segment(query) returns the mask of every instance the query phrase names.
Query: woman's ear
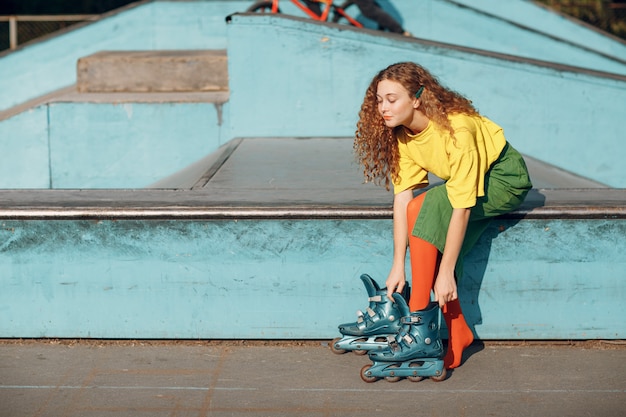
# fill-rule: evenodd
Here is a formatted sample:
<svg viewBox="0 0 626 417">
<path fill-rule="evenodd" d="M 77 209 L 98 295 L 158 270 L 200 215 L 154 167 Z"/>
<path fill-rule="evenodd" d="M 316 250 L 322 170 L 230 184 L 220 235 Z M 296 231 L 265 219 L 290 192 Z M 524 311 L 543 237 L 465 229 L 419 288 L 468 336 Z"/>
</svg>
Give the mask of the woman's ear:
<svg viewBox="0 0 626 417">
<path fill-rule="evenodd" d="M 421 102 L 420 98 L 425 89 L 424 86 L 421 86 L 415 94 L 414 97 L 414 108 L 417 109 L 421 103 Z"/>
</svg>

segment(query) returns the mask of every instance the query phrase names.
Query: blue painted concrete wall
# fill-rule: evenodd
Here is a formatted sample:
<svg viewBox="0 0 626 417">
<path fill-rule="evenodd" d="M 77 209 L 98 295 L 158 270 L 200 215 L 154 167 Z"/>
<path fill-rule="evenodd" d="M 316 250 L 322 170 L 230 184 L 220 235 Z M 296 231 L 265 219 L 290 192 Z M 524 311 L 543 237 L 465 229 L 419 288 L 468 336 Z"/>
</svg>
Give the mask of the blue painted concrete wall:
<svg viewBox="0 0 626 417">
<path fill-rule="evenodd" d="M 269 16 L 234 16 L 229 28 L 229 71 L 232 90 L 230 101 L 231 137 L 284 135 L 289 136 L 349 136 L 354 133 L 358 111 L 366 88 L 375 73 L 389 64 L 405 60 L 416 61 L 432 71 L 445 84 L 470 97 L 481 112 L 502 125 L 509 140 L 523 153 L 614 187 L 626 187 L 626 149 L 621 141 L 623 113 L 626 108 L 626 76 L 611 77 L 537 62 L 512 61 L 503 56 L 483 54 L 478 51 L 451 48 L 446 45 L 407 41 L 327 27 L 313 27 L 307 21 Z M 275 105 L 266 105 L 270 98 Z"/>
<path fill-rule="evenodd" d="M 532 43 L 536 49 L 537 56 L 523 55 L 527 57 L 604 70 L 609 68 L 598 66 L 602 60 L 589 62 L 585 59 L 579 62 L 566 56 L 559 58 L 552 57 L 553 43 L 543 43 L 535 37 L 533 33 L 547 37 L 562 43 L 560 51 L 566 51 L 568 44 L 582 51 L 592 52 L 589 57 L 594 55 L 606 57 L 623 66 L 626 60 L 626 43 L 623 39 L 612 36 L 580 21 L 552 11 L 539 3 L 532 0 L 446 0 L 442 1 L 432 0 L 432 5 L 442 8 L 436 15 L 443 16 L 457 15 L 456 11 L 451 14 L 454 6 L 464 6 L 471 9 L 462 27 L 467 31 L 481 30 L 480 27 L 485 25 L 485 20 L 498 19 L 518 26 L 517 33 L 508 32 L 516 29 L 508 28 L 501 32 L 489 28 L 493 38 L 507 38 L 512 35 L 508 40 L 511 46 L 518 45 L 520 50 L 527 51 L 527 39 L 536 39 Z M 429 36 L 426 28 L 422 31 L 427 39 L 443 41 L 446 34 L 446 17 L 436 20 L 431 14 L 429 21 L 434 21 L 438 28 L 437 34 Z M 478 15 L 482 13 L 486 15 L 481 21 Z M 616 67 L 619 73 L 624 74 L 623 70 Z M 479 46 L 468 44 L 467 46 L 474 47 Z"/>
<path fill-rule="evenodd" d="M 50 188 L 50 177 L 48 129 L 48 114 L 47 107 L 38 107 L 29 111 L 20 114 L 10 119 L 0 122 L 0 155 L 1 160 L 0 167 L 0 188 Z"/>
<path fill-rule="evenodd" d="M 142 188 L 189 165 L 221 146 L 221 126 L 224 120 L 220 120 L 220 110 L 214 103 L 125 103 L 116 105 L 87 103 L 56 103 L 48 106 L 50 123 L 50 164 L 51 188 Z"/>
<path fill-rule="evenodd" d="M 216 149 L 228 139 L 223 138 L 223 125 L 228 122 L 228 104 L 200 103 L 124 103 L 118 104 L 73 102 L 48 104 L 20 114 L 0 123 L 0 148 L 4 150 L 0 167 L 0 189 L 50 188 L 143 188 L 190 165 Z"/>
<path fill-rule="evenodd" d="M 621 42 L 607 39 L 601 40 L 593 30 L 564 21 L 559 26 L 568 27 L 554 32 L 553 26 L 557 24 L 554 13 L 541 9 L 527 1 L 514 0 L 485 2 L 480 0 L 446 1 L 433 0 L 424 3 L 416 14 L 420 24 L 415 26 L 416 37 L 529 58 L 624 74 L 626 67 L 626 45 Z M 608 49 L 616 55 L 605 56 L 604 49 Z M 591 39 L 590 44 L 584 41 L 585 37 Z M 524 26 L 518 26 L 520 19 Z M 604 46 L 595 46 L 596 42 Z M 593 52 L 599 49 L 601 53 Z M 552 39 L 556 35 L 558 40 Z"/>
<path fill-rule="evenodd" d="M 331 338 L 338 336 L 336 324 L 354 319 L 354 311 L 366 307 L 366 293 L 358 276 L 365 271 L 383 284 L 391 262 L 391 220 L 143 221 L 3 221 L 0 230 L 0 315 L 0 337 L 169 338 Z M 468 258 L 460 295 L 469 321 L 478 336 L 484 339 L 564 339 L 625 338 L 623 274 L 626 267 L 626 220 L 551 221 L 525 221 L 499 220 L 491 226 Z"/>
</svg>

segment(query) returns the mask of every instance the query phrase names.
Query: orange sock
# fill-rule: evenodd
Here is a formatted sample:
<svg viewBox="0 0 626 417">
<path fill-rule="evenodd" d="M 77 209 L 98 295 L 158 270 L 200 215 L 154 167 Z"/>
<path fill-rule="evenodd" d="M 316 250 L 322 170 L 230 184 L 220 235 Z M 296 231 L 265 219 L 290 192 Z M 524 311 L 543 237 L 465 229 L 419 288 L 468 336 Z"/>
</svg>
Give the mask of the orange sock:
<svg viewBox="0 0 626 417">
<path fill-rule="evenodd" d="M 426 193 L 422 193 L 409 202 L 407 209 L 407 217 L 409 232 L 408 240 L 409 242 L 412 283 L 411 295 L 409 303 L 410 312 L 425 309 L 429 303 L 438 265 L 439 251 L 435 246 L 428 242 L 412 235 L 412 230 L 421 208 Z"/>
<path fill-rule="evenodd" d="M 444 318 L 447 324 L 449 336 L 447 352 L 444 361 L 444 366 L 448 369 L 453 369 L 461 365 L 463 351 L 473 342 L 474 338 L 473 334 L 466 322 L 461 310 L 461 306 L 458 299 L 445 304 L 443 308 Z"/>
</svg>

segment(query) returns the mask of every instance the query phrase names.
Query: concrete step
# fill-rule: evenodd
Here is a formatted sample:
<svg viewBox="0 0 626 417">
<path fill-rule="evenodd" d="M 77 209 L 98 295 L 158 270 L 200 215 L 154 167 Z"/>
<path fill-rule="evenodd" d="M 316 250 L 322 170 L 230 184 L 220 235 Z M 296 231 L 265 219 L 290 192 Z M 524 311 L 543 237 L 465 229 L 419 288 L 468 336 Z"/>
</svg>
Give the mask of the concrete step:
<svg viewBox="0 0 626 417">
<path fill-rule="evenodd" d="M 338 336 L 337 324 L 351 319 L 367 298 L 359 275 L 366 272 L 383 285 L 392 257 L 392 192 L 363 181 L 361 171 L 354 165 L 351 138 L 307 138 L 244 138 L 225 144 L 219 151 L 159 185 L 179 188 L 121 189 L 62 189 L 0 190 L 0 303 L 4 320 L 0 320 L 0 338 L 62 337 L 67 338 L 148 339 L 328 339 Z M 623 297 L 626 292 L 626 189 L 599 188 L 533 189 L 520 209 L 494 220 L 466 259 L 459 291 L 467 321 L 478 338 L 498 340 L 577 340 L 626 338 Z M 559 179 L 549 169 L 542 182 L 555 182 Z M 531 171 L 531 178 L 543 178 L 540 171 Z M 147 156 L 134 157 L 138 166 Z M 108 154 L 98 149 L 99 160 Z"/>
<path fill-rule="evenodd" d="M 120 92 L 190 92 L 227 91 L 228 87 L 227 54 L 225 50 L 161 50 L 157 51 L 103 51 L 79 59 L 77 65 L 77 90 L 82 93 L 90 92 L 95 93 Z"/>
</svg>

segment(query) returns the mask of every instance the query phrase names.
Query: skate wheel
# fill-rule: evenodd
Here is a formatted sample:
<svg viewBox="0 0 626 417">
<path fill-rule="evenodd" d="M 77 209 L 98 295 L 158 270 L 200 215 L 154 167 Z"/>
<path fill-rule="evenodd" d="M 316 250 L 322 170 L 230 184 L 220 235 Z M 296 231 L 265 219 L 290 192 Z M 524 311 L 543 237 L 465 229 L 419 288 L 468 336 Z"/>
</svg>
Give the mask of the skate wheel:
<svg viewBox="0 0 626 417">
<path fill-rule="evenodd" d="M 400 376 L 396 376 L 394 372 L 395 371 L 391 371 L 391 375 L 390 376 L 386 376 L 385 379 L 388 382 L 394 383 L 399 381 L 401 378 Z M 389 365 L 387 369 L 394 368 L 400 368 L 400 366 L 396 364 L 392 364 L 394 365 Z"/>
<path fill-rule="evenodd" d="M 346 353 L 346 350 L 342 349 L 336 347 L 336 344 L 342 339 L 340 338 L 336 338 L 332 340 L 329 346 L 330 346 L 331 351 L 336 354 L 342 354 Z"/>
<path fill-rule="evenodd" d="M 369 365 L 365 365 L 361 370 L 360 375 L 362 380 L 367 383 L 371 383 L 376 382 L 379 378 L 375 376 L 371 375 L 370 368 L 373 366 Z"/>
<path fill-rule="evenodd" d="M 357 355 L 362 356 L 366 354 L 367 352 L 367 350 L 353 350 L 353 353 Z"/>
<path fill-rule="evenodd" d="M 440 382 L 445 380 L 447 375 L 447 371 L 445 367 L 444 367 L 440 376 L 434 376 L 430 377 L 431 379 L 432 380 L 436 382 Z"/>
<path fill-rule="evenodd" d="M 421 376 L 408 376 L 407 379 L 412 382 L 419 382 L 423 380 L 425 378 Z M 413 362 L 409 365 L 409 368 L 418 368 L 422 366 L 419 363 Z"/>
</svg>

